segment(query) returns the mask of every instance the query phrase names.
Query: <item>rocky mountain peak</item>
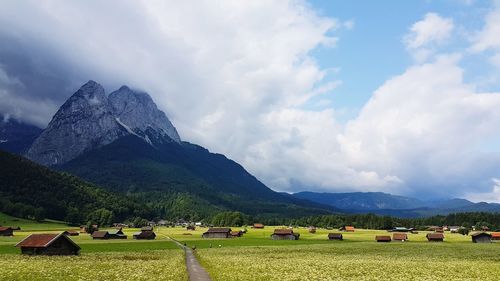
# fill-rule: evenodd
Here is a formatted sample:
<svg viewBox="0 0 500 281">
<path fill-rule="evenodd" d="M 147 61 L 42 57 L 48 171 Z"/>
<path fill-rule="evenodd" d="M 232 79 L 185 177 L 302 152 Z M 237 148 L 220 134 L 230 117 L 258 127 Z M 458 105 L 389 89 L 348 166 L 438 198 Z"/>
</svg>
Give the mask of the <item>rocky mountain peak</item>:
<svg viewBox="0 0 500 281">
<path fill-rule="evenodd" d="M 34 161 L 47 166 L 63 164 L 90 150 L 104 146 L 126 135 L 135 135 L 152 145 L 167 142 L 180 142 L 180 138 L 175 128 L 163 112 L 159 110 L 149 95 L 145 93 L 132 90 L 125 85 L 107 97 L 103 87 L 94 81 L 90 80 L 71 96 L 61 107 L 54 116 L 48 126 L 35 141 L 26 154 L 26 156 Z"/>
</svg>

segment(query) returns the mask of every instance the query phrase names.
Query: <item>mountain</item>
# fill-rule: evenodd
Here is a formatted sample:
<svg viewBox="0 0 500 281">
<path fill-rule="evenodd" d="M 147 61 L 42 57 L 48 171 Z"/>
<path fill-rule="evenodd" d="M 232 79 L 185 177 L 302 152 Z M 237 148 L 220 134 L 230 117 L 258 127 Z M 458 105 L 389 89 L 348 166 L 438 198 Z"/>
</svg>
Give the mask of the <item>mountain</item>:
<svg viewBox="0 0 500 281">
<path fill-rule="evenodd" d="M 391 194 L 379 192 L 364 192 L 342 193 L 325 193 L 303 192 L 293 194 L 295 197 L 337 207 L 341 209 L 350 210 L 367 210 L 390 209 L 411 209 L 425 207 L 425 203 L 417 199 L 408 197 L 391 195 Z"/>
<path fill-rule="evenodd" d="M 14 153 L 18 154 L 25 153 L 31 145 L 35 139 L 39 136 L 42 131 L 42 129 L 32 125 L 27 124 L 11 117 L 10 118 L 6 115 L 0 114 L 0 150 L 8 151 Z"/>
<path fill-rule="evenodd" d="M 146 93 L 133 90 L 125 86 L 107 96 L 101 86 L 92 80 L 84 85 L 62 105 L 47 127 L 32 145 L 26 156 L 38 163 L 71 173 L 114 192 L 130 195 L 154 208 L 160 216 L 195 217 L 207 217 L 222 211 L 240 211 L 249 215 L 267 217 L 295 217 L 307 215 L 326 214 L 337 210 L 333 207 L 319 204 L 274 192 L 245 170 L 242 166 L 220 154 L 212 153 L 200 146 L 182 141 L 175 128 L 164 113 L 158 109 L 151 97 Z"/>
<path fill-rule="evenodd" d="M 53 171 L 19 156 L 0 150 L 0 211 L 12 215 L 25 218 L 35 218 L 39 219 L 47 217 L 52 219 L 72 221 L 78 223 L 84 222 L 88 215 L 101 208 L 105 208 L 113 213 L 115 218 L 119 220 L 136 215 L 148 215 L 148 212 L 131 198 L 111 193 L 71 175 Z M 136 210 L 144 210 L 138 214 Z"/>
<path fill-rule="evenodd" d="M 342 211 L 350 213 L 373 213 L 381 215 L 388 215 L 400 217 L 417 217 L 437 215 L 444 215 L 452 213 L 465 212 L 500 212 L 500 204 L 480 202 L 481 203 L 474 203 L 464 199 L 454 199 L 434 201 L 429 202 L 409 197 L 399 196 L 378 192 L 331 193 L 300 192 L 293 194 L 294 197 L 340 208 Z"/>
</svg>

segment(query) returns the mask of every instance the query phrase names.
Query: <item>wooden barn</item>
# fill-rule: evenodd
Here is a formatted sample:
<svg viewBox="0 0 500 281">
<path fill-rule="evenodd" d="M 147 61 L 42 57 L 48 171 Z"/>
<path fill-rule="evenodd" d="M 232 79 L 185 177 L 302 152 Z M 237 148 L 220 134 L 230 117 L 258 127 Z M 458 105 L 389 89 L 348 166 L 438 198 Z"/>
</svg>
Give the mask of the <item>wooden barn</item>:
<svg viewBox="0 0 500 281">
<path fill-rule="evenodd" d="M 231 237 L 236 238 L 234 237 L 239 237 L 243 236 L 243 232 L 241 230 L 239 231 L 231 231 Z"/>
<path fill-rule="evenodd" d="M 68 237 L 62 233 L 58 234 L 33 234 L 29 236 L 17 244 L 15 245 L 21 249 L 22 254 L 33 255 L 79 255 L 80 247 L 76 244 Z"/>
<path fill-rule="evenodd" d="M 189 230 L 194 231 L 196 229 L 195 225 L 188 225 L 186 228 L 186 230 Z"/>
<path fill-rule="evenodd" d="M 427 240 L 430 242 L 443 242 L 444 240 L 444 234 L 442 233 L 428 233 L 426 236 Z"/>
<path fill-rule="evenodd" d="M 405 233 L 394 233 L 392 238 L 395 242 L 396 241 L 404 242 L 408 240 L 408 235 Z"/>
<path fill-rule="evenodd" d="M 260 223 L 254 223 L 252 227 L 252 228 L 257 229 L 264 229 L 264 225 Z"/>
<path fill-rule="evenodd" d="M 108 231 L 94 231 L 91 235 L 93 239 L 105 240 L 110 239 L 110 235 L 109 235 Z"/>
<path fill-rule="evenodd" d="M 375 238 L 376 241 L 379 242 L 391 242 L 391 237 L 388 235 L 377 235 Z"/>
<path fill-rule="evenodd" d="M 328 239 L 331 240 L 343 240 L 343 235 L 340 233 L 329 233 L 328 235 Z"/>
<path fill-rule="evenodd" d="M 339 227 L 339 231 L 354 232 L 355 230 L 354 226 L 344 226 L 340 228 Z"/>
<path fill-rule="evenodd" d="M 298 233 L 294 233 L 292 229 L 275 229 L 273 234 L 271 234 L 272 241 L 273 240 L 298 240 L 300 236 L 300 234 Z"/>
<path fill-rule="evenodd" d="M 492 240 L 498 240 L 496 241 L 500 240 L 500 232 L 493 232 L 492 234 L 491 232 Z"/>
<path fill-rule="evenodd" d="M 202 234 L 202 238 L 231 238 L 231 228 L 209 228 L 206 232 Z"/>
<path fill-rule="evenodd" d="M 4 227 L 0 226 L 0 236 L 13 236 L 13 228 L 11 227 Z"/>
<path fill-rule="evenodd" d="M 492 235 L 485 232 L 478 232 L 470 235 L 473 243 L 491 243 L 492 241 Z"/>
<path fill-rule="evenodd" d="M 120 228 L 118 229 L 109 230 L 108 232 L 109 236 L 109 239 L 127 239 L 127 236 L 123 233 L 122 228 Z"/>
<path fill-rule="evenodd" d="M 64 231 L 63 234 L 69 236 L 79 236 L 79 232 L 78 231 L 74 231 L 68 230 L 69 231 Z"/>
<path fill-rule="evenodd" d="M 154 240 L 156 238 L 156 234 L 152 231 L 143 231 L 133 234 L 133 239 L 142 240 Z"/>
</svg>

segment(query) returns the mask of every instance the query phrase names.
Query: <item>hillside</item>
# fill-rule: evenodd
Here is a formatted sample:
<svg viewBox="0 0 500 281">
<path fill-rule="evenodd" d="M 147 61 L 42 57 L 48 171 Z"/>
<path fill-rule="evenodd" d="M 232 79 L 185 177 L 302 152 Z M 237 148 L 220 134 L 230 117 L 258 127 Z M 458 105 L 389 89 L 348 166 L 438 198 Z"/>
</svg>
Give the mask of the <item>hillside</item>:
<svg viewBox="0 0 500 281">
<path fill-rule="evenodd" d="M 87 153 L 57 168 L 69 172 L 115 192 L 131 194 L 148 202 L 153 206 L 165 206 L 159 216 L 166 216 L 170 215 L 204 217 L 222 210 L 239 211 L 249 215 L 265 218 L 280 217 L 278 218 L 323 214 L 336 210 L 335 208 L 283 195 L 271 190 L 246 171 L 242 166 L 220 154 L 214 154 L 199 146 L 184 142 L 180 143 L 170 142 L 153 147 L 134 135 L 122 138 L 110 144 Z M 182 206 L 173 206 L 173 202 L 182 202 Z"/>
<path fill-rule="evenodd" d="M 0 211 L 13 216 L 40 220 L 47 218 L 78 223 L 84 222 L 90 214 L 99 209 L 104 208 L 113 213 L 113 219 L 121 220 L 134 215 L 149 216 L 149 213 L 131 200 L 124 197 L 115 195 L 91 184 L 81 180 L 74 176 L 67 174 L 56 172 L 16 155 L 0 150 Z"/>
</svg>

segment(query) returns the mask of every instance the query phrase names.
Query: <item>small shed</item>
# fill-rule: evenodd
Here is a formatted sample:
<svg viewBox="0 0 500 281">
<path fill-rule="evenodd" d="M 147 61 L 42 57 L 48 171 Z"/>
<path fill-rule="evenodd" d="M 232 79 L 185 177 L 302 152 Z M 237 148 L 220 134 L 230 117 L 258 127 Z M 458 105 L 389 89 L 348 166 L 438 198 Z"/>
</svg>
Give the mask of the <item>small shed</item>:
<svg viewBox="0 0 500 281">
<path fill-rule="evenodd" d="M 80 247 L 76 244 L 68 237 L 62 233 L 58 234 L 33 234 L 29 236 L 17 244 L 15 245 L 21 249 L 22 254 L 35 255 L 79 255 Z"/>
<path fill-rule="evenodd" d="M 448 228 L 451 234 L 452 233 L 458 233 L 461 227 L 459 226 L 449 226 Z"/>
<path fill-rule="evenodd" d="M 142 240 L 154 240 L 156 238 L 156 234 L 152 231 L 143 231 L 133 234 L 133 239 Z"/>
<path fill-rule="evenodd" d="M 339 231 L 354 232 L 355 230 L 354 226 L 344 226 L 340 228 L 339 227 Z"/>
<path fill-rule="evenodd" d="M 153 226 L 145 226 L 141 228 L 141 231 L 153 231 Z"/>
<path fill-rule="evenodd" d="M 243 236 L 243 232 L 241 230 L 239 231 L 231 231 L 231 233 L 230 233 L 232 237 L 239 237 Z"/>
<path fill-rule="evenodd" d="M 443 242 L 444 240 L 444 234 L 442 233 L 428 233 L 426 236 L 427 240 L 430 242 Z"/>
<path fill-rule="evenodd" d="M 471 234 L 472 242 L 475 243 L 491 243 L 492 241 L 492 235 L 485 232 L 476 232 L 478 233 Z"/>
<path fill-rule="evenodd" d="M 260 223 L 254 223 L 253 226 L 254 229 L 263 229 L 264 227 L 264 225 Z"/>
<path fill-rule="evenodd" d="M 328 239 L 331 240 L 343 240 L 343 235 L 340 233 L 329 233 L 328 235 Z"/>
<path fill-rule="evenodd" d="M 63 234 L 69 236 L 79 236 L 79 232 L 78 231 L 70 230 L 66 230 L 68 231 L 64 231 Z"/>
<path fill-rule="evenodd" d="M 299 233 L 295 233 L 294 234 L 293 229 L 275 229 L 273 234 L 271 234 L 272 241 L 273 240 L 298 240 L 300 236 L 300 234 Z"/>
<path fill-rule="evenodd" d="M 316 227 L 313 226 L 309 226 L 308 228 L 308 232 L 311 233 L 316 233 Z"/>
<path fill-rule="evenodd" d="M 396 241 L 404 242 L 408 240 L 408 235 L 405 233 L 394 233 L 392 238 L 395 242 Z"/>
<path fill-rule="evenodd" d="M 388 231 L 393 232 L 411 232 L 412 230 L 412 229 L 404 227 L 395 227 L 392 229 Z"/>
<path fill-rule="evenodd" d="M 375 238 L 376 241 L 379 242 L 391 242 L 391 237 L 388 235 L 377 235 Z"/>
<path fill-rule="evenodd" d="M 188 225 L 186 228 L 186 230 L 190 230 L 194 231 L 196 228 L 196 226 L 194 225 Z"/>
<path fill-rule="evenodd" d="M 91 235 L 93 239 L 105 240 L 110 239 L 110 235 L 109 235 L 108 231 L 94 231 Z"/>
<path fill-rule="evenodd" d="M 492 239 L 493 240 L 500 240 L 500 232 L 493 232 L 491 233 Z"/>
<path fill-rule="evenodd" d="M 127 239 L 127 236 L 123 233 L 122 228 L 120 228 L 118 229 L 109 230 L 108 232 L 109 236 L 109 239 Z"/>
<path fill-rule="evenodd" d="M 209 228 L 206 232 L 202 234 L 202 238 L 231 238 L 231 228 Z"/>
<path fill-rule="evenodd" d="M 0 236 L 13 236 L 13 230 L 15 230 L 11 227 L 4 227 L 0 226 Z"/>
</svg>

